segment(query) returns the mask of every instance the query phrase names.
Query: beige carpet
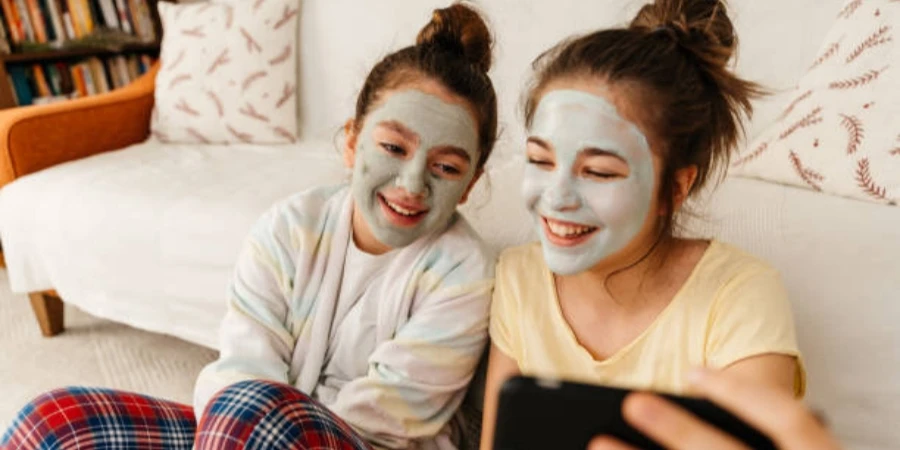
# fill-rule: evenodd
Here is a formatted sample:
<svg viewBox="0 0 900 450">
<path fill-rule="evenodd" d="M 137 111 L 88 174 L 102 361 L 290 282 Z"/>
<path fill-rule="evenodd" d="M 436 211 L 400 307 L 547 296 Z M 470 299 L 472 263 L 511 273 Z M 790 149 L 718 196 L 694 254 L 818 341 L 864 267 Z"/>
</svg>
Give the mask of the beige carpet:
<svg viewBox="0 0 900 450">
<path fill-rule="evenodd" d="M 21 406 L 39 393 L 59 387 L 76 385 L 107 387 L 132 391 L 189 404 L 194 380 L 199 371 L 217 355 L 214 351 L 172 337 L 142 331 L 88 315 L 66 304 L 65 332 L 53 338 L 42 337 L 32 313 L 28 296 L 10 292 L 5 270 L 0 270 L 0 434 L 5 430 Z"/>
</svg>

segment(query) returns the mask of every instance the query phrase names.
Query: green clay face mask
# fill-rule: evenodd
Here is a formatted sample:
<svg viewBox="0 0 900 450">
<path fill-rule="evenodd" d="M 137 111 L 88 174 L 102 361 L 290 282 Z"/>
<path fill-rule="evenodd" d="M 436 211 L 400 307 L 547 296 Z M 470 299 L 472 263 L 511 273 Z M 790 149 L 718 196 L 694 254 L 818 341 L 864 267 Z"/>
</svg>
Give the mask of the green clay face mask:
<svg viewBox="0 0 900 450">
<path fill-rule="evenodd" d="M 652 156 L 648 141 L 635 124 L 620 117 L 615 106 L 602 97 L 577 90 L 556 90 L 547 93 L 540 99 L 528 136 L 547 143 L 555 154 L 555 164 L 551 167 L 530 163 L 525 170 L 523 192 L 527 207 L 536 220 L 546 261 L 552 272 L 563 275 L 573 275 L 591 268 L 604 259 L 624 248 L 641 230 L 650 210 L 655 179 Z M 627 176 L 605 178 L 588 176 L 579 170 L 578 161 L 587 155 L 599 153 L 622 161 L 628 166 Z"/>
<path fill-rule="evenodd" d="M 444 228 L 449 222 L 475 174 L 479 156 L 477 128 L 471 113 L 462 106 L 445 102 L 439 98 L 414 89 L 393 93 L 380 106 L 369 113 L 358 138 L 351 189 L 355 204 L 376 238 L 383 244 L 393 248 L 406 246 L 421 237 Z M 448 166 L 434 159 L 436 155 L 450 152 L 458 158 L 468 159 L 465 170 L 448 177 Z"/>
</svg>

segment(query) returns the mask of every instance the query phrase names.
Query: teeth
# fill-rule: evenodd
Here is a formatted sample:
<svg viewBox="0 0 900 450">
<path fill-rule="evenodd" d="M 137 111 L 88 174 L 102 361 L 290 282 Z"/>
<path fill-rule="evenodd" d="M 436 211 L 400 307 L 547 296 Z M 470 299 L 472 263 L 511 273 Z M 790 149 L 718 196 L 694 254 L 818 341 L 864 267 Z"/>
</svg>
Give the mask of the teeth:
<svg viewBox="0 0 900 450">
<path fill-rule="evenodd" d="M 389 201 L 385 199 L 385 201 L 391 209 L 399 214 L 406 216 L 413 216 L 419 213 L 418 212 L 409 210 L 404 208 Z"/>
<path fill-rule="evenodd" d="M 558 236 L 568 238 L 582 235 L 595 231 L 596 227 L 575 226 L 569 225 L 564 225 L 560 223 L 548 220 L 546 222 L 551 232 Z"/>
</svg>

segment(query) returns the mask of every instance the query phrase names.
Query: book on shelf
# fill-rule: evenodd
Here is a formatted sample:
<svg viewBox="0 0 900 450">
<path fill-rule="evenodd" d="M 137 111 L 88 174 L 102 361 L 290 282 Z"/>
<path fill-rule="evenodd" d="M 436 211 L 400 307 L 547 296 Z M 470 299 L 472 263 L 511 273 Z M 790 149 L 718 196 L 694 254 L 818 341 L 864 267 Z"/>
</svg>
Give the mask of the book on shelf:
<svg viewBox="0 0 900 450">
<path fill-rule="evenodd" d="M 130 54 L 104 57 L 92 57 L 70 62 L 24 63 L 9 63 L 7 70 L 9 83 L 19 106 L 52 102 L 64 99 L 82 97 L 111 91 L 125 86 L 150 69 L 155 60 L 147 55 Z"/>
<path fill-rule="evenodd" d="M 15 12 L 19 20 L 19 23 L 23 30 L 24 40 L 23 42 L 31 41 L 35 41 L 35 33 L 30 21 L 27 5 L 25 0 L 15 0 L 12 4 Z"/>
<path fill-rule="evenodd" d="M 18 105 L 29 105 L 33 103 L 33 97 L 31 85 L 32 84 L 31 80 L 32 76 L 25 66 L 14 66 L 7 69 L 7 71 L 15 98 Z"/>
<path fill-rule="evenodd" d="M 71 44 L 95 42 L 99 45 L 103 43 L 152 42 L 157 40 L 154 24 L 151 13 L 149 0 L 0 0 L 0 52 L 21 49 L 59 48 Z"/>
<path fill-rule="evenodd" d="M 46 5 L 47 15 L 51 24 L 50 27 L 55 33 L 54 40 L 57 41 L 65 40 L 70 38 L 63 23 L 58 0 L 42 0 L 42 4 Z"/>
<path fill-rule="evenodd" d="M 11 35 L 12 31 L 6 31 L 11 29 L 6 26 L 0 25 L 0 53 L 9 53 L 12 47 L 11 42 L 12 37 Z M 0 22 L 4 25 L 8 24 L 6 15 L 2 12 L 2 7 L 0 7 Z"/>
</svg>

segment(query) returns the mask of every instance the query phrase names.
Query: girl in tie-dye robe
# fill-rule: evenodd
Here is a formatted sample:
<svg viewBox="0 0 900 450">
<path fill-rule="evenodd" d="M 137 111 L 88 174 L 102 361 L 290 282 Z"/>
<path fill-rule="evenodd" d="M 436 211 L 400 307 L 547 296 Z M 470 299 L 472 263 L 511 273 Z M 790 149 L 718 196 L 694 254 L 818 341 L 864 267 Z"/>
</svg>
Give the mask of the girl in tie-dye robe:
<svg viewBox="0 0 900 450">
<path fill-rule="evenodd" d="M 202 371 L 196 386 L 194 408 L 145 396 L 102 389 L 72 388 L 46 393 L 27 405 L 0 442 L 2 449 L 105 448 L 225 449 L 380 448 L 454 449 L 464 444 L 461 428 L 474 429 L 457 413 L 485 345 L 494 260 L 457 210 L 478 178 L 493 147 L 497 130 L 496 96 L 489 76 L 491 37 L 480 15 L 460 3 L 435 12 L 432 21 L 421 31 L 416 44 L 387 56 L 373 68 L 360 93 L 355 116 L 346 125 L 345 163 L 355 169 L 349 186 L 307 190 L 275 205 L 256 224 L 237 263 L 220 338 L 220 358 Z"/>
</svg>

